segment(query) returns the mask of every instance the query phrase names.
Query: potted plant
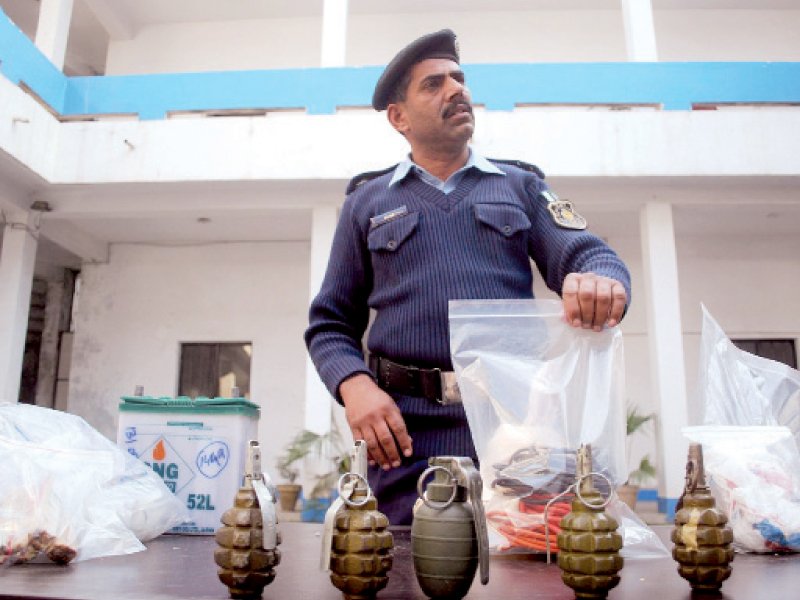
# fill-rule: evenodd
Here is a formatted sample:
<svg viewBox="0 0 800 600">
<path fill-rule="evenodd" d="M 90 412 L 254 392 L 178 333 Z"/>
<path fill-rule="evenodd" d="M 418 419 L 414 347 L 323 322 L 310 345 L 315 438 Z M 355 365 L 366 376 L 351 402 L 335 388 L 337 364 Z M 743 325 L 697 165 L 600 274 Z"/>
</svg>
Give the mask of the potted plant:
<svg viewBox="0 0 800 600">
<path fill-rule="evenodd" d="M 294 461 L 287 456 L 289 451 L 277 461 L 278 472 L 285 482 L 277 485 L 281 510 L 285 512 L 290 512 L 294 511 L 302 488 L 300 484 L 294 483 L 299 475 L 299 470 L 293 466 Z"/>
<path fill-rule="evenodd" d="M 284 490 L 282 485 L 277 486 L 280 494 L 282 511 L 294 510 L 301 488 L 300 484 L 293 484 L 299 473 L 297 466 L 299 461 L 304 461 L 308 458 L 314 459 L 314 485 L 306 499 L 305 504 L 311 503 L 315 508 L 318 503 L 320 509 L 328 501 L 340 475 L 349 470 L 349 455 L 344 447 L 342 437 L 334 424 L 333 428 L 325 434 L 319 434 L 306 429 L 301 430 L 288 444 L 277 462 L 279 472 L 283 478 L 289 481 L 291 487 L 287 486 L 287 498 L 284 502 Z"/>
<path fill-rule="evenodd" d="M 637 496 L 641 485 L 646 480 L 655 476 L 656 472 L 655 468 L 650 461 L 649 455 L 644 455 L 636 469 L 632 470 L 629 474 L 626 482 L 616 490 L 621 500 L 627 504 L 631 509 L 635 509 Z M 653 413 L 645 415 L 639 413 L 637 408 L 631 406 L 627 411 L 626 429 L 627 437 L 627 455 L 630 456 L 630 445 L 632 436 L 638 431 L 641 431 L 645 425 L 653 420 L 655 415 Z"/>
</svg>

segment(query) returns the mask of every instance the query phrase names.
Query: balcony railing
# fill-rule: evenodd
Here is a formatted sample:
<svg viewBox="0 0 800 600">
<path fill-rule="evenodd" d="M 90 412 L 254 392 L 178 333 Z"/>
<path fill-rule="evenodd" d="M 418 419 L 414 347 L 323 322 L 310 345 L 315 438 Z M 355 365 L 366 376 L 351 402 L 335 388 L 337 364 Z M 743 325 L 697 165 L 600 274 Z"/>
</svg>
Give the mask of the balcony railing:
<svg viewBox="0 0 800 600">
<path fill-rule="evenodd" d="M 25 87 L 62 118 L 128 114 L 144 119 L 161 119 L 171 114 L 198 111 L 215 112 L 299 109 L 311 114 L 334 114 L 339 108 L 368 107 L 381 67 L 322 68 L 84 77 L 68 77 L 55 68 L 17 27 L 0 11 L 0 71 L 8 80 Z M 655 63 L 472 64 L 463 66 L 474 102 L 491 110 L 511 110 L 522 105 L 650 106 L 666 110 L 690 110 L 695 107 L 736 104 L 763 105 L 800 105 L 800 63 L 728 62 Z"/>
</svg>

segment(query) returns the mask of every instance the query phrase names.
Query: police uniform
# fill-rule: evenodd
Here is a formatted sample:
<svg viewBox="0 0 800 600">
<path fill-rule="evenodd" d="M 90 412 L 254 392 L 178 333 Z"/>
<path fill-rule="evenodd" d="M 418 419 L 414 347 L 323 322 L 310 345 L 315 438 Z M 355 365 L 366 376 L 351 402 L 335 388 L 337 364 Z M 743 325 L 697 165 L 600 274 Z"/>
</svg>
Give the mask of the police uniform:
<svg viewBox="0 0 800 600">
<path fill-rule="evenodd" d="M 591 272 L 621 281 L 630 296 L 630 278 L 626 266 L 602 240 L 584 230 L 579 217 L 549 191 L 538 168 L 513 161 L 488 161 L 471 151 L 469 161 L 446 187 L 407 160 L 397 167 L 353 179 L 339 219 L 324 281 L 310 308 L 310 321 L 305 338 L 311 357 L 325 385 L 340 403 L 339 384 L 358 373 L 369 373 L 396 401 L 413 441 L 414 456 L 403 461 L 402 467 L 384 472 L 378 467 L 370 469 L 370 481 L 382 510 L 394 525 L 409 524 L 417 477 L 428 457 L 437 455 L 476 456 L 462 404 L 446 397 L 443 373 L 452 372 L 448 331 L 448 301 L 455 299 L 532 299 L 532 258 L 548 286 L 560 294 L 564 277 L 571 272 Z M 446 57 L 457 61 L 454 34 L 448 30 L 425 36 L 397 55 L 379 81 L 372 103 L 378 110 L 385 108 L 395 83 L 410 66 L 428 57 Z M 361 341 L 369 321 L 371 308 L 375 313 L 367 342 L 370 358 L 365 362 Z"/>
</svg>

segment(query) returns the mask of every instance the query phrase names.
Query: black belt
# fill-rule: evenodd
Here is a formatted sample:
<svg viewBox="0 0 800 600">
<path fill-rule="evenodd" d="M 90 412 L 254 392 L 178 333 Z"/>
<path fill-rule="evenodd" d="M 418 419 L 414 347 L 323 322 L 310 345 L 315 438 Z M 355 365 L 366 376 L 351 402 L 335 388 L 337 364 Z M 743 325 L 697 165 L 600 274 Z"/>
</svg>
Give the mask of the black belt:
<svg viewBox="0 0 800 600">
<path fill-rule="evenodd" d="M 369 359 L 369 367 L 375 375 L 378 386 L 387 391 L 412 396 L 423 397 L 443 405 L 457 404 L 461 402 L 461 398 L 454 372 L 437 369 L 426 369 L 403 365 L 382 357 L 371 355 Z"/>
</svg>

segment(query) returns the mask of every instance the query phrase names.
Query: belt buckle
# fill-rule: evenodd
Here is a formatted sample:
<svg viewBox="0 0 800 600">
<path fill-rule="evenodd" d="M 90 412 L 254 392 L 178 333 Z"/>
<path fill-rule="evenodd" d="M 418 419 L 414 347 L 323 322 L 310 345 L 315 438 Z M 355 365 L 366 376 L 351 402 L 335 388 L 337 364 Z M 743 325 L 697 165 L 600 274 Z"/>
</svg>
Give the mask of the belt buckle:
<svg viewBox="0 0 800 600">
<path fill-rule="evenodd" d="M 462 400 L 455 373 L 451 371 L 442 371 L 438 368 L 435 368 L 440 382 L 440 397 L 436 400 L 440 405 L 444 406 L 461 403 Z"/>
</svg>

